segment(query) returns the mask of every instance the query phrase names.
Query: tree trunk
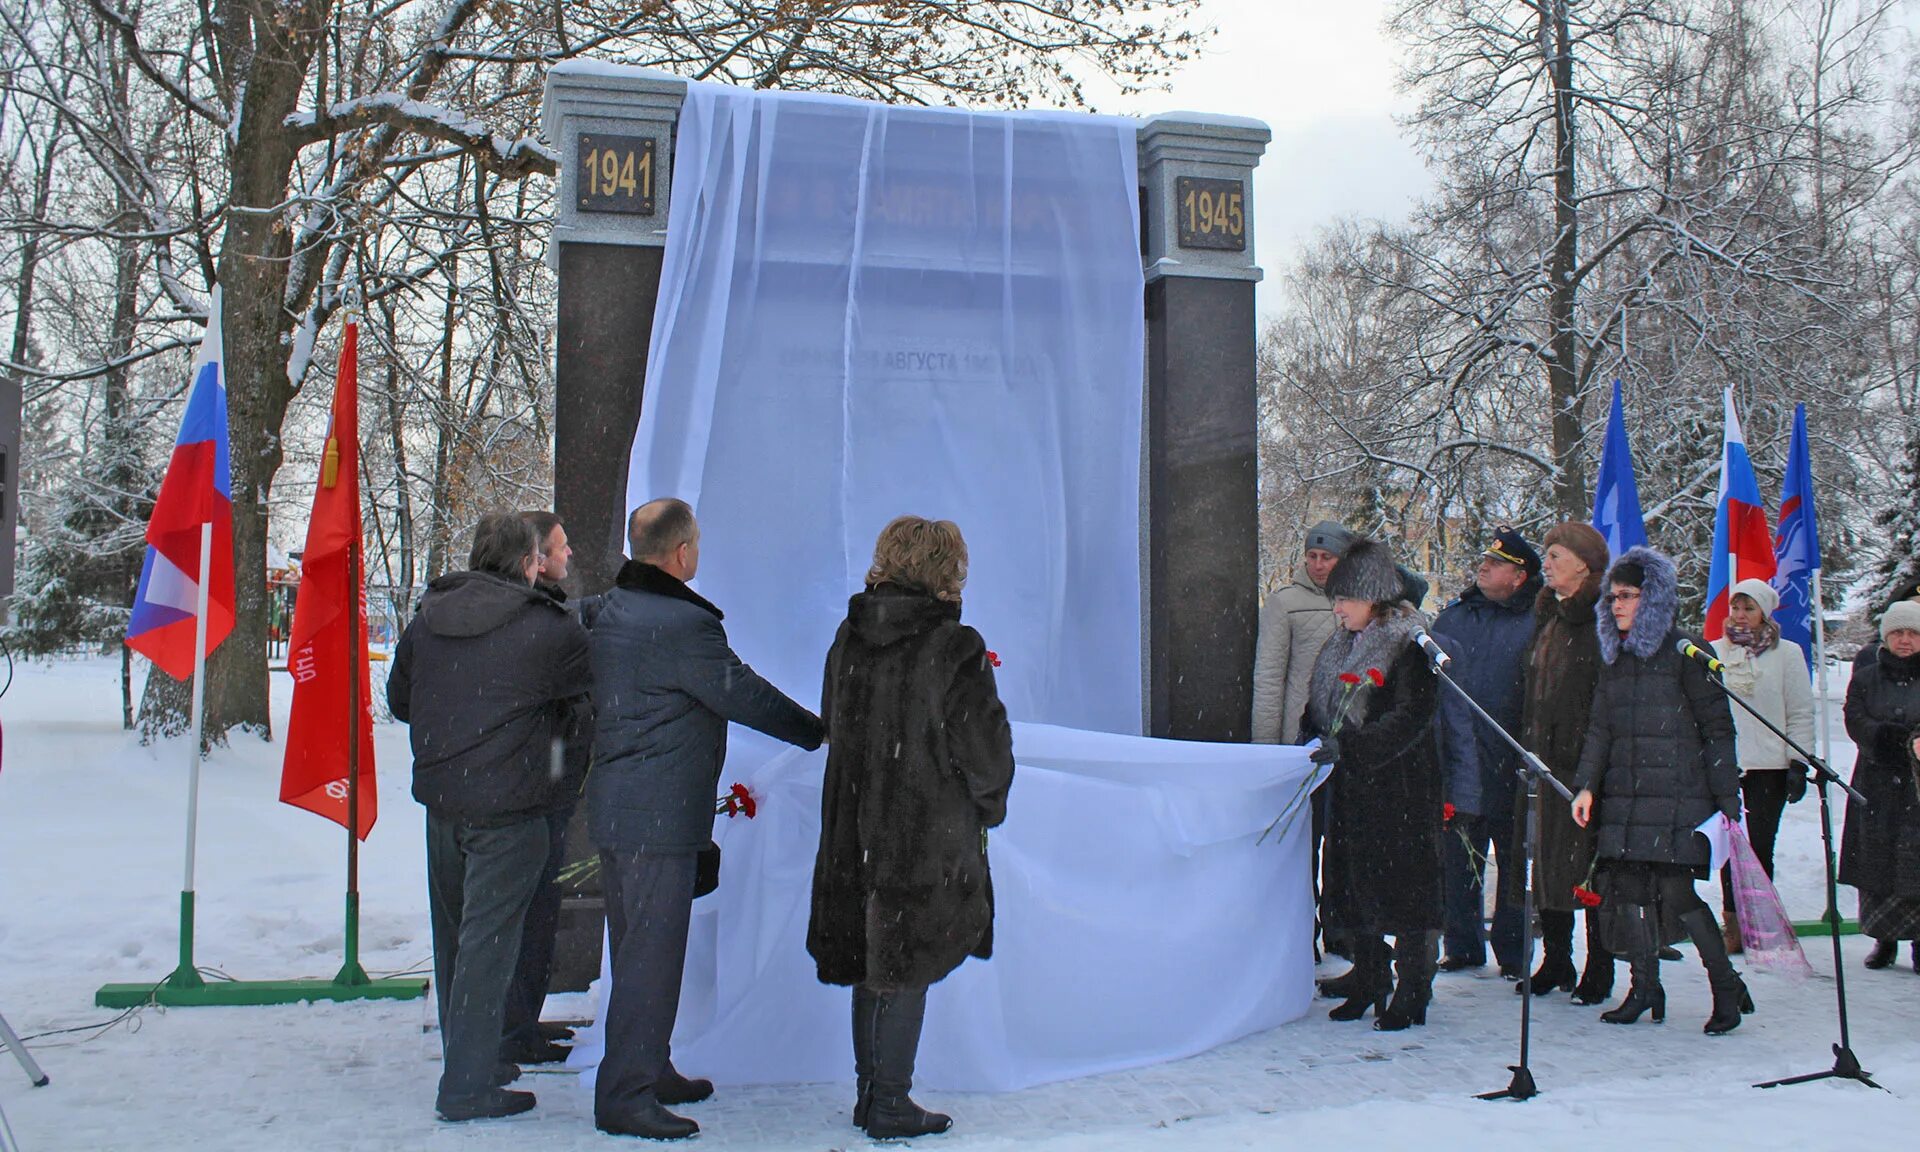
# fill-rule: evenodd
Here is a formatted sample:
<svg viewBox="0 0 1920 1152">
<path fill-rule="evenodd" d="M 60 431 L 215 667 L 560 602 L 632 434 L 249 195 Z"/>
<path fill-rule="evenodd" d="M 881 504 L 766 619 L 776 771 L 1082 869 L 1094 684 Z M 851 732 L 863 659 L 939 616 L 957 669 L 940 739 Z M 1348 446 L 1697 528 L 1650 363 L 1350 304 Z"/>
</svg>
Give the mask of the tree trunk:
<svg viewBox="0 0 1920 1152">
<path fill-rule="evenodd" d="M 316 0 L 291 8 L 253 0 L 228 17 L 250 21 L 253 44 L 244 85 L 236 85 L 238 132 L 228 154 L 231 204 L 217 267 L 223 294 L 232 487 L 236 605 L 234 630 L 209 661 L 206 727 L 211 738 L 236 726 L 271 737 L 267 629 L 268 498 L 283 455 L 280 433 L 293 392 L 288 363 L 294 319 L 285 306 L 291 238 L 280 206 L 286 198 L 295 151 L 284 127 L 285 118 L 296 109 L 314 52 L 321 42 L 330 4 Z"/>
<path fill-rule="evenodd" d="M 1554 0 L 1541 10 L 1542 44 L 1551 43 L 1553 56 L 1547 63 L 1554 104 L 1555 152 L 1555 242 L 1549 257 L 1549 312 L 1551 354 L 1547 367 L 1554 461 L 1554 498 L 1558 514 L 1569 519 L 1586 519 L 1590 509 L 1583 457 L 1584 421 L 1582 400 L 1577 391 L 1577 332 L 1574 325 L 1578 288 L 1574 275 L 1577 268 L 1579 212 L 1577 200 L 1573 51 L 1568 19 L 1568 0 Z"/>
</svg>

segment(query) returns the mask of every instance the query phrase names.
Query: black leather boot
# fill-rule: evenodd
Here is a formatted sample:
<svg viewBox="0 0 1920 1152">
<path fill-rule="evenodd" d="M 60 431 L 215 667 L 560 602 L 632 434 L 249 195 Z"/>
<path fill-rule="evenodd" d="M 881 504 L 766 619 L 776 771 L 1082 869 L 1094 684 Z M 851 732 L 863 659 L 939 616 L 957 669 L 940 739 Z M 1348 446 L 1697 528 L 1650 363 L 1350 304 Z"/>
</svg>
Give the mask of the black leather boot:
<svg viewBox="0 0 1920 1152">
<path fill-rule="evenodd" d="M 1685 913 L 1680 920 L 1695 945 L 1708 976 L 1713 996 L 1712 1014 L 1702 1029 L 1708 1035 L 1724 1034 L 1738 1028 L 1743 1015 L 1754 1010 L 1753 1002 L 1740 976 L 1731 965 L 1724 937 L 1710 910 L 1703 907 Z"/>
<path fill-rule="evenodd" d="M 1384 940 L 1377 937 L 1353 940 L 1354 961 L 1353 978 L 1346 999 L 1328 1012 L 1329 1018 L 1336 1021 L 1349 1022 L 1362 1019 L 1370 1008 L 1377 1014 L 1384 1009 L 1393 987 L 1390 963 L 1392 954 Z"/>
<path fill-rule="evenodd" d="M 925 987 L 880 994 L 877 999 L 871 1035 L 872 1082 L 864 1129 L 872 1139 L 909 1138 L 946 1132 L 952 1125 L 950 1116 L 925 1110 L 912 1101 L 909 1096 L 925 1008 Z"/>
<path fill-rule="evenodd" d="M 1614 985 L 1615 957 L 1602 943 L 1595 910 L 1590 908 L 1584 913 L 1586 953 L 1581 978 L 1573 994 L 1574 1002 L 1583 1005 L 1595 1005 L 1603 1003 L 1611 997 Z"/>
<path fill-rule="evenodd" d="M 1399 1031 L 1415 1024 L 1425 1025 L 1427 1007 L 1430 1002 L 1435 966 L 1435 942 L 1431 934 L 1421 933 L 1396 937 L 1394 959 L 1397 981 L 1391 1001 L 1384 1010 L 1376 1010 L 1374 1029 L 1384 1031 Z"/>
<path fill-rule="evenodd" d="M 1665 1014 L 1665 995 L 1659 979 L 1660 945 L 1649 909 L 1636 905 L 1620 905 L 1614 912 L 1624 920 L 1623 933 L 1627 938 L 1631 983 L 1628 994 L 1616 1008 L 1601 1014 L 1601 1021 L 1614 1024 L 1633 1024 L 1649 1010 L 1655 1023 L 1663 1022 Z"/>
<path fill-rule="evenodd" d="M 1897 959 L 1898 941 L 1890 939 L 1877 939 L 1873 948 L 1865 960 L 1865 967 L 1874 970 L 1884 969 L 1893 965 Z"/>
<path fill-rule="evenodd" d="M 852 1116 L 855 1127 L 865 1128 L 870 1106 L 873 1069 L 873 1039 L 874 1017 L 878 1002 L 878 995 L 864 986 L 856 985 L 852 991 L 852 1033 L 855 1063 L 857 1094 Z"/>
<path fill-rule="evenodd" d="M 1534 996 L 1547 995 L 1558 990 L 1573 991 L 1577 976 L 1572 961 L 1573 913 L 1544 910 L 1539 913 L 1543 951 L 1542 963 L 1531 977 L 1531 988 Z M 1516 995 L 1522 990 L 1520 985 L 1515 987 Z"/>
<path fill-rule="evenodd" d="M 685 1077 L 669 1062 L 655 1085 L 655 1093 L 661 1104 L 670 1106 L 700 1102 L 713 1096 L 714 1086 L 710 1080 L 702 1078 L 697 1079 Z"/>
</svg>

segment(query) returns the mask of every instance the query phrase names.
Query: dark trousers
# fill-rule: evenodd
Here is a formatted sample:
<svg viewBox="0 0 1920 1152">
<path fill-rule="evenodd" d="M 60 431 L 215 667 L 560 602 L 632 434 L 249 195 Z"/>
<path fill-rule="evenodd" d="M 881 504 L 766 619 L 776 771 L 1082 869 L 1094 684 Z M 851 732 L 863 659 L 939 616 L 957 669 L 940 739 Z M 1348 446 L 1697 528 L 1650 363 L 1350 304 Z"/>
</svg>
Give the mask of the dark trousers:
<svg viewBox="0 0 1920 1152">
<path fill-rule="evenodd" d="M 479 827 L 428 812 L 426 825 L 428 886 L 434 950 L 434 981 L 445 1063 L 438 1093 L 443 1101 L 481 1095 L 495 1086 L 505 1002 L 519 952 L 524 919 L 548 852 L 548 828 L 544 818 L 534 817 L 500 827 Z"/>
<path fill-rule="evenodd" d="M 601 862 L 612 959 L 612 986 L 605 1025 L 605 1054 L 596 1074 L 595 1114 L 598 1119 L 609 1121 L 651 1095 L 670 1060 L 670 1042 L 679 1002 L 696 874 L 695 853 L 616 852 L 602 849 Z"/>
<path fill-rule="evenodd" d="M 505 1007 L 504 1040 L 508 1052 L 523 1047 L 536 1047 L 545 1042 L 538 1025 L 550 982 L 562 894 L 558 878 L 566 860 L 566 833 L 576 805 L 569 802 L 546 816 L 550 844 L 544 869 L 526 914 L 518 960 Z"/>
<path fill-rule="evenodd" d="M 1776 840 L 1785 808 L 1789 771 L 1762 770 L 1745 773 L 1741 779 L 1741 794 L 1746 813 L 1746 825 L 1749 839 L 1755 854 L 1770 879 L 1774 873 Z M 1722 869 L 1724 907 L 1730 909 L 1734 906 L 1730 869 Z"/>
<path fill-rule="evenodd" d="M 1458 815 L 1442 836 L 1443 855 L 1442 872 L 1445 907 L 1444 947 L 1448 959 L 1484 964 L 1489 936 L 1485 921 L 1485 863 L 1492 853 L 1504 875 L 1520 867 L 1510 805 L 1503 805 L 1501 815 Z M 1517 968 L 1522 958 L 1524 908 L 1509 895 L 1509 884 L 1497 884 L 1490 939 L 1497 964 Z"/>
</svg>

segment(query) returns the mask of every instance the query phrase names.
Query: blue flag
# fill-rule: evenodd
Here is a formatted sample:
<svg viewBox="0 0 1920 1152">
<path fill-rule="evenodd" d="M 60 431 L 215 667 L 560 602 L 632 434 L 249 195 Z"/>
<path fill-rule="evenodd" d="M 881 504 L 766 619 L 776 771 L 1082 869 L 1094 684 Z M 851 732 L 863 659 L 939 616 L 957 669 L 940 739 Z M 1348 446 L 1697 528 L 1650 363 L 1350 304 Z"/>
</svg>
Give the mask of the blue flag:
<svg viewBox="0 0 1920 1152">
<path fill-rule="evenodd" d="M 1621 385 L 1617 379 L 1613 386 L 1612 406 L 1595 487 L 1593 526 L 1606 539 L 1610 553 L 1616 558 L 1632 547 L 1647 544 L 1647 537 L 1639 500 L 1624 420 L 1624 407 Z"/>
<path fill-rule="evenodd" d="M 1774 615 L 1783 638 L 1800 644 L 1812 675 L 1814 654 L 1812 576 L 1821 566 L 1818 529 L 1803 403 L 1796 408 L 1787 466 L 1784 477 L 1775 546 L 1777 568 L 1771 582 L 1781 601 Z"/>
</svg>

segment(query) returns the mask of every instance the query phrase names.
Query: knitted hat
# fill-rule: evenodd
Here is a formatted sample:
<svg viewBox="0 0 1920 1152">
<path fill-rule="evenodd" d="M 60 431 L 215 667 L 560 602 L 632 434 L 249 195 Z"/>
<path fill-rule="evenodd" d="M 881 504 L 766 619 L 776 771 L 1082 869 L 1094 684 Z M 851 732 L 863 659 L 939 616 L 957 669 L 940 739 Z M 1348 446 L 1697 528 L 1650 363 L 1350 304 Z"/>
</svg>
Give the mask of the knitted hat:
<svg viewBox="0 0 1920 1152">
<path fill-rule="evenodd" d="M 1763 614 L 1770 617 L 1777 609 L 1779 601 L 1777 592 L 1765 581 L 1754 578 L 1750 578 L 1736 582 L 1729 592 L 1729 602 L 1733 595 L 1745 595 L 1754 601 Z"/>
<path fill-rule="evenodd" d="M 1481 554 L 1521 567 L 1530 578 L 1540 573 L 1541 561 L 1539 554 L 1518 531 L 1511 528 L 1502 528 L 1496 533 L 1493 543 Z"/>
<path fill-rule="evenodd" d="M 1322 520 L 1308 529 L 1303 550 L 1321 549 L 1338 557 L 1344 555 L 1356 540 L 1355 535 L 1341 524 L 1328 520 Z"/>
<path fill-rule="evenodd" d="M 1904 629 L 1920 632 L 1920 604 L 1909 600 L 1905 600 L 1896 603 L 1889 607 L 1882 616 L 1880 622 L 1880 635 L 1883 641 L 1890 637 L 1893 631 Z M 1339 570 L 1336 565 L 1335 573 Z"/>
<path fill-rule="evenodd" d="M 1387 546 L 1370 540 L 1360 539 L 1349 548 L 1329 574 L 1325 590 L 1331 598 L 1360 600 L 1378 604 L 1399 602 L 1407 596 L 1406 583 Z"/>
<path fill-rule="evenodd" d="M 1588 523 L 1569 520 L 1557 525 L 1546 534 L 1543 544 L 1543 551 L 1557 545 L 1577 556 L 1596 577 L 1605 574 L 1611 559 L 1606 539 Z"/>
</svg>

